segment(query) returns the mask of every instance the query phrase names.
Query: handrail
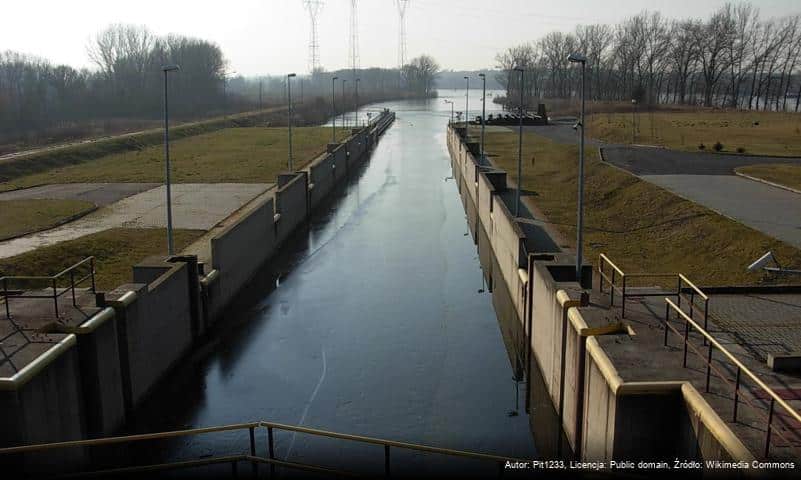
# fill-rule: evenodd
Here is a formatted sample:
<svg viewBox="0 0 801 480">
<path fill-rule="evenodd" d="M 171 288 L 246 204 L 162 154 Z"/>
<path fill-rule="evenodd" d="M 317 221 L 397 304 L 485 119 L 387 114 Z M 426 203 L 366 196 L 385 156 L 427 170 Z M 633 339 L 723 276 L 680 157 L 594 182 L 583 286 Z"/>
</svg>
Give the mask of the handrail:
<svg viewBox="0 0 801 480">
<path fill-rule="evenodd" d="M 87 280 L 91 280 L 91 292 L 96 293 L 95 268 L 95 256 L 90 256 L 82 260 L 56 274 L 51 276 L 4 276 L 0 277 L 0 282 L 2 285 L 2 295 L 5 300 L 6 317 L 11 319 L 9 298 L 53 299 L 55 315 L 59 318 L 58 298 L 64 295 L 68 292 L 72 292 L 72 300 L 73 306 L 77 306 L 75 288 L 83 283 Z M 26 295 L 24 291 L 18 293 L 14 290 L 9 288 L 9 283 L 15 281 L 38 281 L 50 283 L 44 288 L 52 291 L 52 293 L 39 295 Z M 89 273 L 76 279 L 75 273 L 79 268 L 89 264 Z M 69 275 L 69 284 L 63 287 L 61 292 L 59 292 L 59 280 Z"/>
<path fill-rule="evenodd" d="M 333 438 L 395 447 L 454 456 L 460 456 L 477 459 L 500 461 L 514 460 L 523 461 L 529 461 L 522 459 L 517 459 L 509 457 L 437 447 L 420 444 L 409 443 L 351 434 L 345 434 L 301 426 L 295 426 L 271 422 L 261 421 L 260 425 L 264 427 L 270 427 L 282 430 L 293 431 L 301 433 L 306 433 Z"/>
<path fill-rule="evenodd" d="M 621 316 L 625 319 L 626 309 L 626 300 L 628 296 L 663 296 L 666 292 L 653 292 L 647 293 L 639 292 L 635 295 L 628 294 L 630 278 L 676 278 L 676 288 L 675 293 L 667 292 L 676 298 L 680 306 L 685 283 L 691 290 L 689 298 L 690 306 L 690 312 L 692 316 L 695 305 L 695 294 L 699 295 L 703 301 L 704 327 L 708 326 L 708 307 L 709 297 L 682 273 L 652 273 L 646 272 L 626 273 L 619 267 L 605 254 L 601 253 L 599 257 L 599 273 L 600 279 L 599 288 L 603 294 L 605 282 L 610 285 L 610 306 L 614 307 L 615 291 L 621 295 Z M 611 277 L 604 270 L 605 263 L 612 267 Z M 616 284 L 616 274 L 618 274 L 622 285 Z"/>
<path fill-rule="evenodd" d="M 703 291 L 687 278 L 684 274 L 680 273 L 678 275 L 680 279 L 705 300 L 708 300 L 709 298 Z"/>
<path fill-rule="evenodd" d="M 260 422 L 250 422 L 248 423 L 232 424 L 221 426 L 179 430 L 172 431 L 99 438 L 56 442 L 0 448 L 0 455 L 38 451 L 44 451 L 54 449 L 88 446 L 110 445 L 111 444 L 171 438 L 184 436 L 235 430 L 241 430 L 260 426 Z"/>
<path fill-rule="evenodd" d="M 129 442 L 164 439 L 226 431 L 250 430 L 250 455 L 246 455 L 206 458 L 201 461 L 185 460 L 163 464 L 102 470 L 102 472 L 85 472 L 77 475 L 96 475 L 100 473 L 150 470 L 155 469 L 182 468 L 182 466 L 243 461 L 270 464 L 271 468 L 278 466 L 336 472 L 348 476 L 349 472 L 334 471 L 322 466 L 298 464 L 275 458 L 273 430 L 281 430 L 384 446 L 386 474 L 390 472 L 390 447 L 405 449 L 456 457 L 461 457 L 495 462 L 501 465 L 508 461 L 526 462 L 530 460 L 511 457 L 452 449 L 359 435 L 341 433 L 308 427 L 265 421 L 256 421 L 244 423 L 171 431 L 101 438 L 68 441 L 0 448 L 0 456 L 5 455 L 47 451 L 56 449 L 108 445 Z M 267 428 L 268 457 L 256 455 L 255 428 Z"/>
<path fill-rule="evenodd" d="M 770 411 L 768 418 L 767 435 L 765 449 L 765 456 L 767 456 L 769 450 L 771 429 L 771 423 L 773 416 L 774 405 L 777 404 L 783 408 L 792 418 L 801 424 L 801 415 L 794 409 L 771 388 L 766 384 L 753 372 L 728 350 L 703 327 L 697 323 L 678 306 L 665 296 L 665 301 L 668 307 L 679 315 L 685 320 L 686 324 L 690 325 L 704 337 L 705 341 L 709 341 L 709 352 L 707 361 L 708 367 L 708 373 L 711 366 L 711 358 L 712 346 L 717 349 L 737 367 L 737 391 L 739 391 L 740 374 L 744 373 L 761 389 L 771 398 Z M 665 320 L 667 325 L 668 320 L 667 315 Z M 687 336 L 685 335 L 685 345 L 687 341 Z M 737 394 L 735 394 L 735 403 L 737 400 Z"/>
</svg>

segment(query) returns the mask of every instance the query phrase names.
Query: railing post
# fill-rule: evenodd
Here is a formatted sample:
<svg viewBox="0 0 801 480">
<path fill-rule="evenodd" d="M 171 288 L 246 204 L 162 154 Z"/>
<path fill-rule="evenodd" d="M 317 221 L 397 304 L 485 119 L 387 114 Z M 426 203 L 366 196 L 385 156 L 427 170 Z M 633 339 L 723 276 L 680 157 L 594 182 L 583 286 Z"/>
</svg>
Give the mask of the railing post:
<svg viewBox="0 0 801 480">
<path fill-rule="evenodd" d="M 57 282 L 56 278 L 52 278 L 52 288 L 53 292 L 54 306 L 56 318 L 59 318 L 58 297 L 57 292 Z"/>
<path fill-rule="evenodd" d="M 709 300 L 707 297 L 704 302 L 704 330 L 708 332 L 708 306 Z M 705 345 L 706 343 L 706 337 L 703 337 L 704 343 Z"/>
<path fill-rule="evenodd" d="M 677 299 L 677 304 L 681 309 L 681 288 L 682 284 L 681 275 L 677 275 L 677 291 L 676 295 Z"/>
<path fill-rule="evenodd" d="M 384 445 L 385 467 L 385 475 L 388 479 L 391 475 L 390 468 L 390 446 L 388 445 Z"/>
<path fill-rule="evenodd" d="M 94 257 L 90 257 L 91 279 L 92 292 L 96 294 L 96 289 L 95 270 L 95 261 Z"/>
<path fill-rule="evenodd" d="M 238 466 L 237 461 L 232 461 L 231 464 L 232 478 L 238 478 Z"/>
<path fill-rule="evenodd" d="M 268 458 L 271 460 L 270 465 L 270 478 L 273 478 L 275 473 L 275 466 L 272 462 L 274 459 L 274 444 L 273 427 L 268 425 Z"/>
<path fill-rule="evenodd" d="M 710 390 L 710 380 L 711 372 L 712 352 L 713 346 L 712 342 L 709 342 L 708 349 L 707 361 L 706 382 L 706 386 L 705 391 L 708 393 Z"/>
<path fill-rule="evenodd" d="M 603 294 L 604 292 L 604 279 L 603 262 L 603 258 L 599 256 L 599 272 L 600 276 L 599 289 L 599 293 Z"/>
<path fill-rule="evenodd" d="M 683 367 L 686 368 L 687 366 L 688 340 L 689 332 L 690 331 L 689 322 L 685 318 L 684 344 L 683 347 Z"/>
<path fill-rule="evenodd" d="M 627 282 L 625 274 L 621 274 L 623 284 L 622 287 L 621 314 L 621 318 L 625 318 L 626 295 L 626 290 Z"/>
<path fill-rule="evenodd" d="M 614 268 L 612 271 L 612 277 L 610 285 L 610 307 L 614 307 L 615 284 L 616 271 Z"/>
<path fill-rule="evenodd" d="M 665 319 L 664 340 L 664 346 L 667 347 L 668 345 L 668 339 L 669 321 L 670 305 L 669 305 L 666 300 L 665 307 Z"/>
<path fill-rule="evenodd" d="M 7 278 L 3 278 L 3 282 L 4 298 L 6 314 L 7 318 L 10 319 L 10 303 L 8 293 L 8 280 Z"/>
<path fill-rule="evenodd" d="M 739 391 L 740 385 L 741 373 L 741 369 L 738 365 L 737 369 L 735 385 L 734 398 L 733 413 L 732 422 L 737 422 L 738 404 Z"/>
<path fill-rule="evenodd" d="M 70 269 L 70 281 L 72 297 L 72 302 L 74 307 L 77 307 L 76 297 L 75 292 L 74 271 Z"/>
<path fill-rule="evenodd" d="M 250 454 L 253 458 L 256 456 L 255 433 L 255 429 L 252 425 L 249 429 L 250 450 Z M 258 467 L 257 463 L 251 460 L 252 471 L 253 473 L 253 478 L 258 478 Z"/>
<path fill-rule="evenodd" d="M 764 457 L 768 458 L 770 448 L 770 444 L 772 429 L 772 421 L 774 412 L 775 400 L 776 399 L 772 398 L 771 399 L 769 410 L 768 421 L 767 427 L 765 444 L 764 451 Z"/>
</svg>

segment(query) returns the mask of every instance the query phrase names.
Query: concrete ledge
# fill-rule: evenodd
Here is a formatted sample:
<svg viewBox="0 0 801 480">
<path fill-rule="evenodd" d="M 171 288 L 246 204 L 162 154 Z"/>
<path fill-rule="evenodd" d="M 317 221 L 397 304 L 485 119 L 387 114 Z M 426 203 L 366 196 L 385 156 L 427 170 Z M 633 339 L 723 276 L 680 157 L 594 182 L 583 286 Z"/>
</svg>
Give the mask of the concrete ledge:
<svg viewBox="0 0 801 480">
<path fill-rule="evenodd" d="M 29 381 L 38 373 L 57 359 L 66 351 L 73 347 L 77 344 L 77 340 L 74 334 L 69 334 L 65 338 L 54 345 L 41 355 L 29 363 L 18 372 L 11 377 L 0 378 L 0 391 L 10 391 L 17 390 L 23 386 Z"/>
<path fill-rule="evenodd" d="M 742 442 L 731 430 L 700 394 L 693 385 L 687 382 L 682 382 L 681 389 L 683 397 L 687 404 L 688 410 L 700 420 L 707 428 L 720 444 L 724 450 L 728 452 L 735 461 L 742 461 L 751 462 L 757 458 L 748 450 Z"/>
<path fill-rule="evenodd" d="M 792 352 L 792 353 L 779 355 L 770 353 L 768 356 L 767 361 L 768 366 L 775 372 L 796 372 L 801 371 L 801 352 Z"/>
<path fill-rule="evenodd" d="M 739 172 L 735 169 L 734 171 L 735 175 L 754 181 L 785 190 L 798 194 L 801 194 L 801 190 L 796 189 L 780 184 Z"/>
</svg>

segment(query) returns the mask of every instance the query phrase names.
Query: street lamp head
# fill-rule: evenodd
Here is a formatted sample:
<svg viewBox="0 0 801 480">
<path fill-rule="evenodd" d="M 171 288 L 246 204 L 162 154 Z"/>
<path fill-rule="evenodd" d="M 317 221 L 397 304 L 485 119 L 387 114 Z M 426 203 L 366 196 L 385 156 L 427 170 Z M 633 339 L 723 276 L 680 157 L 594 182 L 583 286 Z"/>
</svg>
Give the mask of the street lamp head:
<svg viewBox="0 0 801 480">
<path fill-rule="evenodd" d="M 572 53 L 568 56 L 568 61 L 572 63 L 580 63 L 584 64 L 587 60 L 586 56 L 580 53 L 576 52 Z"/>
<path fill-rule="evenodd" d="M 172 64 L 170 65 L 166 65 L 162 66 L 162 71 L 167 72 L 175 71 L 179 71 L 180 70 L 180 66 L 176 64 Z"/>
<path fill-rule="evenodd" d="M 287 75 L 287 78 L 291 78 L 296 77 L 296 73 L 291 73 Z"/>
<path fill-rule="evenodd" d="M 462 77 L 467 80 L 469 80 L 469 77 L 467 76 Z"/>
<path fill-rule="evenodd" d="M 334 76 L 332 79 L 332 81 L 338 80 L 339 78 L 338 76 Z"/>
<path fill-rule="evenodd" d="M 519 67 L 514 67 L 515 72 L 516 71 L 523 72 L 525 71 L 525 68 Z"/>
<path fill-rule="evenodd" d="M 480 78 L 484 78 L 487 76 L 483 73 L 479 73 L 478 75 Z"/>
</svg>

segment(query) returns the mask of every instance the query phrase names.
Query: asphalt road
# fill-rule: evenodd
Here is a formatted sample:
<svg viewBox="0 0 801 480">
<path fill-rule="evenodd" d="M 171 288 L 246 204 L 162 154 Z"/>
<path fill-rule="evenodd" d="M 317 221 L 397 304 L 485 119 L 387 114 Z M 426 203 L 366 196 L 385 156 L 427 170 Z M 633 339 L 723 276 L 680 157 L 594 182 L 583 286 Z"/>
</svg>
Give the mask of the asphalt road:
<svg viewBox="0 0 801 480">
<path fill-rule="evenodd" d="M 79 200 L 87 201 L 99 206 L 108 205 L 133 195 L 158 187 L 159 183 L 70 183 L 68 184 L 52 184 L 0 193 L 0 201 L 7 200 L 34 199 Z"/>
<path fill-rule="evenodd" d="M 779 240 L 801 248 L 801 195 L 793 192 L 735 175 L 735 169 L 742 166 L 767 163 L 793 163 L 801 165 L 801 158 L 790 158 L 677 151 L 658 147 L 621 145 L 606 145 L 592 139 L 587 145 L 601 147 L 606 161 L 682 197 L 704 206 Z M 526 131 L 533 131 L 558 143 L 573 144 L 579 140 L 571 121 L 566 120 L 546 126 L 524 127 Z"/>
<path fill-rule="evenodd" d="M 640 176 L 645 175 L 675 175 L 679 174 L 696 175 L 735 175 L 734 169 L 743 166 L 768 163 L 795 163 L 801 165 L 801 158 L 780 158 L 774 157 L 694 152 L 685 152 L 653 147 L 641 146 L 623 146 L 618 145 L 603 147 L 604 157 L 606 161 Z"/>
<path fill-rule="evenodd" d="M 115 227 L 138 228 L 164 228 L 166 223 L 165 186 L 157 186 L 110 204 L 84 217 L 59 227 L 13 239 L 0 243 L 0 259 L 20 254 L 38 248 L 77 238 Z M 258 195 L 271 188 L 272 184 L 177 184 L 172 186 L 173 218 L 175 228 L 186 229 L 208 230 L 230 214 Z M 131 184 L 133 188 L 140 184 Z"/>
</svg>

